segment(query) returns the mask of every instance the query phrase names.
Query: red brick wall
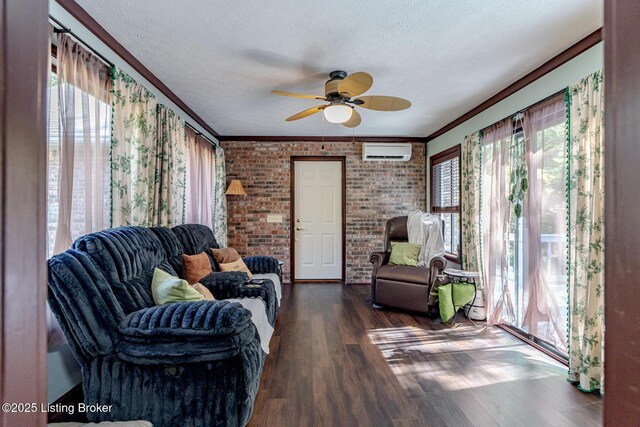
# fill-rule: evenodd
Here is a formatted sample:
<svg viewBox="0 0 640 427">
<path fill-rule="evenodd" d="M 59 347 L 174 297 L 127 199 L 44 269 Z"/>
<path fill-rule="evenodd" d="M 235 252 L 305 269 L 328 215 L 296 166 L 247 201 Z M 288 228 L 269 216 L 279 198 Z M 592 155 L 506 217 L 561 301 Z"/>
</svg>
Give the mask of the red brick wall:
<svg viewBox="0 0 640 427">
<path fill-rule="evenodd" d="M 247 196 L 227 196 L 229 246 L 236 248 L 241 255 L 269 254 L 284 261 L 285 282 L 289 282 L 290 229 L 290 156 L 346 156 L 346 266 L 348 283 L 369 283 L 371 274 L 370 253 L 381 249 L 386 220 L 394 216 L 406 214 L 415 209 L 425 209 L 425 146 L 420 143 L 413 144 L 412 160 L 408 162 L 362 162 L 360 142 L 292 142 L 226 141 L 221 144 L 225 150 L 227 174 L 238 176 L 247 192 Z M 283 216 L 283 223 L 266 223 L 266 214 L 279 214 Z"/>
</svg>

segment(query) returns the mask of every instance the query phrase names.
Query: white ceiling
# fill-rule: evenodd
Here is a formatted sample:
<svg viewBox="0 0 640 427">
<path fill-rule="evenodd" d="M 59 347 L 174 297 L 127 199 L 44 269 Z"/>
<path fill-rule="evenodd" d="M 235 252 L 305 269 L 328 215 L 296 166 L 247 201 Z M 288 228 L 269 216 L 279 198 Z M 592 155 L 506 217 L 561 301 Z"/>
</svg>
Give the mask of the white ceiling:
<svg viewBox="0 0 640 427">
<path fill-rule="evenodd" d="M 340 69 L 348 72 L 367 71 L 374 76 L 374 85 L 367 94 L 400 96 L 413 101 L 410 109 L 397 112 L 380 112 L 361 109 L 362 123 L 356 130 L 356 135 L 403 136 L 426 136 L 471 109 L 603 25 L 603 0 L 410 0 L 406 1 L 356 0 L 282 0 L 260 1 L 162 0 L 110 1 L 78 0 L 79 4 L 211 126 L 221 135 L 352 135 L 352 130 L 322 121 L 321 113 L 295 122 L 284 122 L 286 117 L 317 104 L 314 100 L 279 97 L 269 93 L 273 89 L 322 95 L 329 71 Z"/>
</svg>

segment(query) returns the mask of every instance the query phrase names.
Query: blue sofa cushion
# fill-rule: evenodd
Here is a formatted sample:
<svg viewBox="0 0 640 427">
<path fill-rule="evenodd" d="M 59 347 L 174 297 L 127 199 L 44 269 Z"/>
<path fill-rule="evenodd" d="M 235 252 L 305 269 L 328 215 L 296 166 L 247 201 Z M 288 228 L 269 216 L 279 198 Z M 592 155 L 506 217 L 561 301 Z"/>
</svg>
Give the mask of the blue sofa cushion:
<svg viewBox="0 0 640 427">
<path fill-rule="evenodd" d="M 212 248 L 219 248 L 212 231 L 209 227 L 199 224 L 184 224 L 173 227 L 172 230 L 176 235 L 178 239 L 181 243 L 186 254 L 192 255 L 200 253 L 204 251 L 208 252 Z"/>
<path fill-rule="evenodd" d="M 165 251 L 167 258 L 166 260 L 172 268 L 176 275 L 183 278 L 183 268 L 182 255 L 184 251 L 181 243 L 174 232 L 169 227 L 151 227 L 150 229 L 160 241 Z M 170 272 L 164 268 L 161 268 L 165 271 Z"/>
<path fill-rule="evenodd" d="M 73 350 L 87 357 L 93 357 L 111 352 L 120 336 L 118 326 L 125 316 L 122 306 L 114 295 L 112 286 L 87 255 L 76 250 L 71 249 L 54 256 L 48 260 L 49 303 L 71 345 Z"/>
<path fill-rule="evenodd" d="M 184 224 L 173 227 L 172 230 L 182 245 L 185 254 L 190 255 L 196 255 L 205 252 L 209 258 L 213 272 L 220 271 L 210 250 L 212 248 L 220 248 L 210 228 L 204 225 L 198 224 Z"/>
<path fill-rule="evenodd" d="M 150 229 L 143 227 L 119 227 L 85 235 L 76 240 L 73 245 L 74 249 L 84 252 L 90 257 L 112 285 L 113 292 L 126 314 L 154 305 L 151 293 L 151 282 L 153 270 L 157 267 L 171 274 L 177 275 L 177 273 L 167 260 L 167 255 L 160 240 Z"/>
</svg>

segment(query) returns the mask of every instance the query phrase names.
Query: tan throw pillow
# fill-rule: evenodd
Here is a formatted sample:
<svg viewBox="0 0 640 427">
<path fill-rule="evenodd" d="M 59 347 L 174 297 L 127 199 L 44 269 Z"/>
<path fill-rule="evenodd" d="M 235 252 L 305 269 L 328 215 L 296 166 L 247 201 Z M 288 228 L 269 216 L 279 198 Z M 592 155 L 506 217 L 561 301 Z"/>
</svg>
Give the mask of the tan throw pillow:
<svg viewBox="0 0 640 427">
<path fill-rule="evenodd" d="M 215 260 L 218 265 L 222 264 L 231 263 L 241 259 L 240 255 L 238 253 L 235 249 L 227 247 L 228 248 L 223 248 L 219 249 L 211 248 L 212 254 Z"/>
<path fill-rule="evenodd" d="M 252 278 L 253 276 L 251 272 L 246 265 L 242 260 L 243 259 L 239 259 L 235 261 L 230 263 L 223 263 L 219 264 L 221 271 L 238 271 L 247 273 L 249 278 Z"/>
<path fill-rule="evenodd" d="M 200 281 L 200 279 L 213 272 L 211 266 L 208 256 L 204 251 L 196 255 L 188 255 L 184 254 L 182 255 L 183 267 L 183 274 L 186 280 L 192 285 Z"/>
<path fill-rule="evenodd" d="M 193 285 L 194 289 L 203 296 L 205 300 L 210 300 L 214 302 L 215 298 L 211 292 L 205 286 L 200 283 L 197 283 Z"/>
</svg>

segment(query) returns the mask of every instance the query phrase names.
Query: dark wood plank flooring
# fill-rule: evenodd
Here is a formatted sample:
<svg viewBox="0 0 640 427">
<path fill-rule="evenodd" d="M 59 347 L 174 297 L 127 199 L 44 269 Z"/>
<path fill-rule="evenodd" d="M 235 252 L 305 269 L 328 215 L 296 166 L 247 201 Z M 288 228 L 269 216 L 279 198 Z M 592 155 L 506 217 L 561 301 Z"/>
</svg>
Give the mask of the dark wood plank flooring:
<svg viewBox="0 0 640 427">
<path fill-rule="evenodd" d="M 454 328 L 422 316 L 400 312 L 373 310 L 368 301 L 369 286 L 348 287 L 336 284 L 297 284 L 285 287 L 281 310 L 261 381 L 250 426 L 278 427 L 297 426 L 600 426 L 602 416 L 602 402 L 599 397 L 582 393 L 566 381 L 566 367 L 497 328 L 461 323 Z"/>
</svg>

